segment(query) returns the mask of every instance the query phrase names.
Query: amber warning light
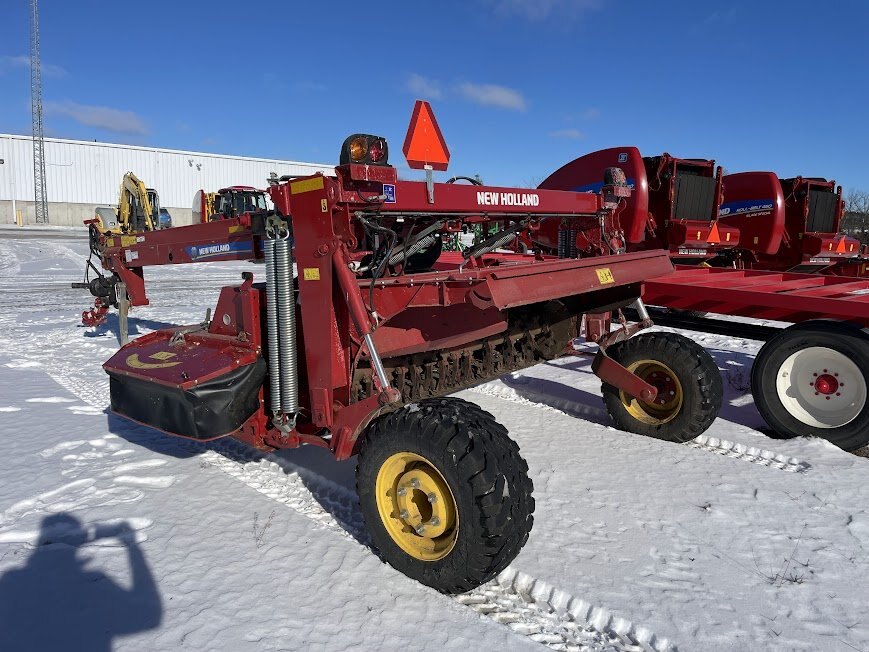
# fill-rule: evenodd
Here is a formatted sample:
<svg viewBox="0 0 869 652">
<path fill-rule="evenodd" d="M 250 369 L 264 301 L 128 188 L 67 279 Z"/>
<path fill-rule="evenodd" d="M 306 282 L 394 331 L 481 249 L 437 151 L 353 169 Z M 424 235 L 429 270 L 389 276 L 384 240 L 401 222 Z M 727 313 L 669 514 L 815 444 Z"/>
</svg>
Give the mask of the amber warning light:
<svg viewBox="0 0 869 652">
<path fill-rule="evenodd" d="M 402 150 L 410 168 L 415 169 L 423 169 L 428 165 L 434 170 L 447 171 L 450 154 L 429 102 L 417 100 L 415 104 L 412 116 Z"/>
</svg>

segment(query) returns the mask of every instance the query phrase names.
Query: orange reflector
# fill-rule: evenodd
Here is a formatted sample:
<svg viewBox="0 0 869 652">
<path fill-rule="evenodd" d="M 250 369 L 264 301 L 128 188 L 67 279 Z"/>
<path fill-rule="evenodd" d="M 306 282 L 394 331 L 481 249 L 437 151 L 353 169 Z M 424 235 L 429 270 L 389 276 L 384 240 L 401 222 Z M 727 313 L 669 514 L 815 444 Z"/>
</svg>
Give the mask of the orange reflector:
<svg viewBox="0 0 869 652">
<path fill-rule="evenodd" d="M 417 100 L 414 109 L 402 150 L 410 168 L 415 169 L 421 169 L 426 165 L 430 165 L 433 169 L 443 171 L 447 170 L 450 154 L 431 108 L 428 102 Z"/>
<path fill-rule="evenodd" d="M 720 244 L 721 240 L 718 227 L 717 222 L 715 222 L 707 238 L 707 242 L 711 244 Z"/>
</svg>

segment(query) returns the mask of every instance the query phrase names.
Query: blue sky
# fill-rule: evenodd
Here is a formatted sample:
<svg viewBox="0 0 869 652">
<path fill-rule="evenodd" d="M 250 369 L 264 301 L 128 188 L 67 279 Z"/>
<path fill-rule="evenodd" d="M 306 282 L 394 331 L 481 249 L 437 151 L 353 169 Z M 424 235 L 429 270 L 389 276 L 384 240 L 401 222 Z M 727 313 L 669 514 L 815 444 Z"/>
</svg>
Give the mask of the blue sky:
<svg viewBox="0 0 869 652">
<path fill-rule="evenodd" d="M 677 156 L 714 158 L 732 172 L 754 169 L 834 178 L 845 186 L 869 190 L 869 83 L 869 1 L 732 2 L 597 0 L 500 0 L 352 2 L 164 1 L 125 3 L 91 0 L 42 0 L 40 4 L 46 133 L 52 136 L 319 162 L 336 162 L 341 141 L 353 131 L 387 136 L 394 165 L 405 167 L 400 151 L 414 98 L 430 99 L 452 154 L 449 174 L 480 174 L 487 183 L 509 185 L 535 183 L 572 158 L 603 147 L 634 144 L 647 156 L 667 151 Z M 3 0 L 0 10 L 0 132 L 30 133 L 27 0 Z"/>
</svg>

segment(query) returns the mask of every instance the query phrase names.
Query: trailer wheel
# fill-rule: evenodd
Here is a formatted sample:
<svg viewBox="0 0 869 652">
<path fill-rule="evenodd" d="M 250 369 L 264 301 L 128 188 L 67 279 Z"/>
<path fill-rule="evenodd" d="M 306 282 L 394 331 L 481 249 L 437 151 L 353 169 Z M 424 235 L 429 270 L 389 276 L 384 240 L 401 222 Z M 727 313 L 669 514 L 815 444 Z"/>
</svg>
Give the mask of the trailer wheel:
<svg viewBox="0 0 869 652">
<path fill-rule="evenodd" d="M 603 383 L 602 390 L 606 407 L 616 426 L 623 430 L 660 439 L 682 443 L 691 440 L 704 432 L 717 417 L 723 399 L 723 386 L 720 373 L 713 359 L 704 349 L 686 337 L 673 333 L 649 333 L 639 335 L 610 347 L 606 350 L 614 360 L 658 389 L 658 396 L 653 402 L 646 402 L 633 397 L 607 383 Z"/>
<path fill-rule="evenodd" d="M 374 543 L 387 562 L 405 574 L 446 594 L 469 591 L 493 578 L 513 560 L 527 539 L 533 523 L 534 502 L 527 464 L 519 454 L 519 446 L 508 437 L 507 430 L 476 405 L 455 398 L 435 398 L 408 405 L 375 421 L 366 432 L 357 464 L 357 487 L 362 513 Z"/>
<path fill-rule="evenodd" d="M 869 402 L 866 395 L 869 382 L 869 335 L 858 327 L 835 321 L 812 321 L 790 327 L 768 341 L 757 355 L 752 370 L 752 393 L 758 410 L 769 425 L 783 436 L 815 436 L 826 439 L 845 450 L 855 450 L 869 444 Z"/>
</svg>

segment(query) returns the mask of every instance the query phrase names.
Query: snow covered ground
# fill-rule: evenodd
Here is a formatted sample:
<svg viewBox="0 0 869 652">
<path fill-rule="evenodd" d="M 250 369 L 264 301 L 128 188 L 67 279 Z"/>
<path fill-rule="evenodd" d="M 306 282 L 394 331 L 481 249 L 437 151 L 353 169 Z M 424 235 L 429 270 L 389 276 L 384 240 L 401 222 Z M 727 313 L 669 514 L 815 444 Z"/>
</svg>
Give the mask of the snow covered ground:
<svg viewBox="0 0 869 652">
<path fill-rule="evenodd" d="M 447 597 L 414 583 L 379 561 L 368 545 L 353 491 L 353 461 L 335 464 L 323 450 L 303 449 L 262 457 L 229 440 L 206 446 L 166 437 L 107 414 L 108 382 L 99 365 L 117 349 L 115 316 L 100 330 L 78 327 L 79 315 L 91 300 L 86 291 L 68 289 L 82 275 L 87 241 L 70 233 L 44 238 L 0 233 L 0 650 L 60 649 L 337 650 L 484 650 L 493 649 L 652 650 L 869 650 L 869 624 L 863 615 L 869 591 L 864 580 L 869 563 L 869 462 L 817 440 L 777 440 L 766 437 L 748 390 L 749 369 L 760 343 L 693 334 L 714 356 L 724 373 L 726 396 L 723 413 L 705 436 L 685 446 L 650 440 L 611 429 L 588 360 L 573 358 L 542 365 L 459 394 L 495 414 L 521 446 L 535 484 L 536 526 L 526 547 L 497 581 L 465 596 Z M 132 312 L 131 333 L 201 320 L 223 284 L 239 282 L 245 264 L 212 264 L 146 270 L 152 305 Z"/>
</svg>

